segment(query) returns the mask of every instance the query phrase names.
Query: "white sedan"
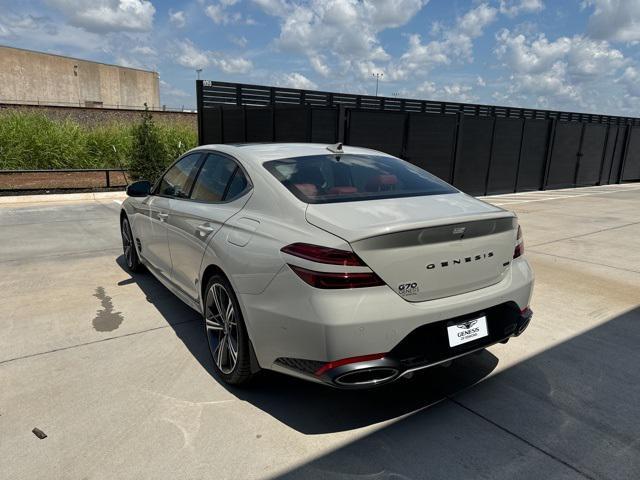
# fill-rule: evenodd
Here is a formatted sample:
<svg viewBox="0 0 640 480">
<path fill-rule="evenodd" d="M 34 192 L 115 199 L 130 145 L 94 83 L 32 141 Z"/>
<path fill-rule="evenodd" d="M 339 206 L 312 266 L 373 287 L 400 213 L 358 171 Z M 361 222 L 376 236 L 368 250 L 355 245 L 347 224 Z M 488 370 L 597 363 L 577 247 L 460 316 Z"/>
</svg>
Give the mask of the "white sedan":
<svg viewBox="0 0 640 480">
<path fill-rule="evenodd" d="M 120 217 L 125 260 L 130 270 L 136 271 L 143 265 L 179 298 L 203 315 L 203 324 L 217 375 L 230 384 L 243 384 L 262 368 L 342 388 L 363 388 L 390 382 L 522 334 L 531 319 L 530 301 L 534 277 L 524 254 L 521 232 L 514 214 L 473 198 L 419 168 L 387 154 L 363 148 L 316 144 L 203 145 L 186 153 L 169 168 L 155 185 L 142 181 L 129 186 Z"/>
</svg>

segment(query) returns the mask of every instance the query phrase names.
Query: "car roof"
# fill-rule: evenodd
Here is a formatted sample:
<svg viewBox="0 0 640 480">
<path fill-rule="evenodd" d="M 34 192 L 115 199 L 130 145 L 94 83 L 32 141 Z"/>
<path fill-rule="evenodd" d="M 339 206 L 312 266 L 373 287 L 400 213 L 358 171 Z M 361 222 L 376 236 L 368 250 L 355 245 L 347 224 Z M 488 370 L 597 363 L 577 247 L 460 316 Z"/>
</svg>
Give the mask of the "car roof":
<svg viewBox="0 0 640 480">
<path fill-rule="evenodd" d="M 239 156 L 247 160 L 252 160 L 260 163 L 271 160 L 304 156 L 331 154 L 331 152 L 326 148 L 335 144 L 313 143 L 238 143 L 236 144 L 218 144 L 202 145 L 193 150 L 217 150 L 235 156 Z M 366 148 L 349 146 L 343 146 L 344 154 L 374 154 L 388 156 L 385 153 Z"/>
</svg>

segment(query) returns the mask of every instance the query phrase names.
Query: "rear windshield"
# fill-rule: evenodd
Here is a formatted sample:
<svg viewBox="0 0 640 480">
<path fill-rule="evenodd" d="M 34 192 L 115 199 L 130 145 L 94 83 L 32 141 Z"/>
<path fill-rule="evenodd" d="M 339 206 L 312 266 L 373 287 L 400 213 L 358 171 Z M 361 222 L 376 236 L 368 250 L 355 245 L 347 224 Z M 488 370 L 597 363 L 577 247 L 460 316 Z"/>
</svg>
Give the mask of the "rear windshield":
<svg viewBox="0 0 640 480">
<path fill-rule="evenodd" d="M 325 203 L 370 200 L 376 199 L 457 193 L 456 189 L 425 171 L 406 162 L 392 157 L 374 155 L 329 154 L 325 155 L 308 156 L 265 162 L 264 166 L 270 172 L 298 198 L 307 203 Z"/>
</svg>

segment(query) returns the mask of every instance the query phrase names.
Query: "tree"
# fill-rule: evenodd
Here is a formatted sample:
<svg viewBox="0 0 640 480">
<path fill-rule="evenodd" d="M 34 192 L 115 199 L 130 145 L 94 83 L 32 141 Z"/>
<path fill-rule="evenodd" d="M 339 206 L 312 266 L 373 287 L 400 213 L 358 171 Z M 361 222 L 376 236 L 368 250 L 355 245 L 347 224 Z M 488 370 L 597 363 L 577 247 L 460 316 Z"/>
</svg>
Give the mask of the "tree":
<svg viewBox="0 0 640 480">
<path fill-rule="evenodd" d="M 165 146 L 161 139 L 159 131 L 153 120 L 153 117 L 145 102 L 145 110 L 142 114 L 142 121 L 134 127 L 133 136 L 132 155 L 130 165 L 130 171 L 132 178 L 138 180 L 142 179 L 151 181 L 153 183 L 160 175 L 164 171 L 167 155 Z"/>
</svg>

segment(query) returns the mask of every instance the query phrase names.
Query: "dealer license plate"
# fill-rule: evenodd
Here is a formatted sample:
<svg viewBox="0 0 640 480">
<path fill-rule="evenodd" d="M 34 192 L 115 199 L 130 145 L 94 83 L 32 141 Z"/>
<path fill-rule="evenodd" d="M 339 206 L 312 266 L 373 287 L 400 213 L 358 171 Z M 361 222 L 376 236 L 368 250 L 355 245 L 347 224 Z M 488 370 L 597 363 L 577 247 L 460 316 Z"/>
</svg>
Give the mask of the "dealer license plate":
<svg viewBox="0 0 640 480">
<path fill-rule="evenodd" d="M 454 347 L 488 336 L 488 331 L 486 317 L 484 316 L 474 319 L 465 320 L 447 327 L 448 338 L 450 347 Z"/>
</svg>

